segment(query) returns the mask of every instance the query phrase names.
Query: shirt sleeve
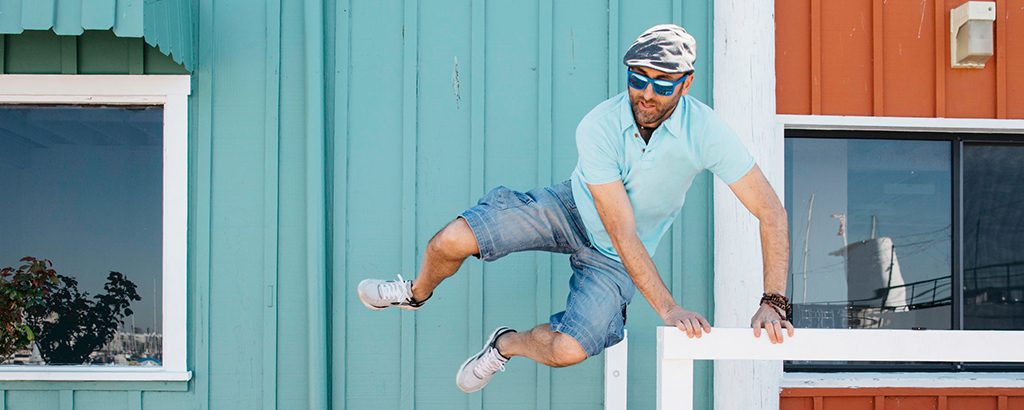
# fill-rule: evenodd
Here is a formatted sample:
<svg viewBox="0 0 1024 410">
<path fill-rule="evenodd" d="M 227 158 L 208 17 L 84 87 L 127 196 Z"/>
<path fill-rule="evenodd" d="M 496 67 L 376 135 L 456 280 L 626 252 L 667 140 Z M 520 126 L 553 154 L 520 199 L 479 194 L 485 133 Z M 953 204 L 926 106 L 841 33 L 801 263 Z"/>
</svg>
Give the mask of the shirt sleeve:
<svg viewBox="0 0 1024 410">
<path fill-rule="evenodd" d="M 708 118 L 702 138 L 702 157 L 704 164 L 704 168 L 709 170 L 721 179 L 725 184 L 729 185 L 737 181 L 747 174 L 753 168 L 755 161 L 734 131 L 716 114 L 711 114 Z"/>
<path fill-rule="evenodd" d="M 582 181 L 588 184 L 597 185 L 613 182 L 622 178 L 622 173 L 620 165 L 620 157 L 621 149 L 616 149 L 615 135 L 609 132 L 588 119 L 583 119 L 576 131 L 576 141 L 579 157 L 577 167 Z"/>
</svg>

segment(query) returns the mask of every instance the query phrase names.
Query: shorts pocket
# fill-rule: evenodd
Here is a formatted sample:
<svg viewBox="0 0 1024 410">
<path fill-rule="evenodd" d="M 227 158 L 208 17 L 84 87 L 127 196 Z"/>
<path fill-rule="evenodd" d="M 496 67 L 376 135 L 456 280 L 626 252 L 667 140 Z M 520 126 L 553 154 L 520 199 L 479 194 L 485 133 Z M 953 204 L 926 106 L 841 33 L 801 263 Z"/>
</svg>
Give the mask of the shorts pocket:
<svg viewBox="0 0 1024 410">
<path fill-rule="evenodd" d="M 482 197 L 478 203 L 481 205 L 487 205 L 500 210 L 514 208 L 524 206 L 536 202 L 530 195 L 509 189 L 503 186 L 499 186 Z"/>
</svg>

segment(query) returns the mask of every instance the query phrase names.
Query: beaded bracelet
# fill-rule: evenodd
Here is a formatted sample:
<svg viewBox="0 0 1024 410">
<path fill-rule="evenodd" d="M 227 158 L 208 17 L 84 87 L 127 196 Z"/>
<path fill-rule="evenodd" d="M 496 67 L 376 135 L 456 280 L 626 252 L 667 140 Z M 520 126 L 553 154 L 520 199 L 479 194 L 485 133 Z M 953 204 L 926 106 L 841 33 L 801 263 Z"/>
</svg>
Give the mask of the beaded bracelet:
<svg viewBox="0 0 1024 410">
<path fill-rule="evenodd" d="M 784 313 L 782 320 L 791 320 L 792 316 L 792 306 L 789 302 L 789 299 L 781 295 L 775 294 L 764 293 L 760 301 L 760 304 L 767 304 Z"/>
</svg>

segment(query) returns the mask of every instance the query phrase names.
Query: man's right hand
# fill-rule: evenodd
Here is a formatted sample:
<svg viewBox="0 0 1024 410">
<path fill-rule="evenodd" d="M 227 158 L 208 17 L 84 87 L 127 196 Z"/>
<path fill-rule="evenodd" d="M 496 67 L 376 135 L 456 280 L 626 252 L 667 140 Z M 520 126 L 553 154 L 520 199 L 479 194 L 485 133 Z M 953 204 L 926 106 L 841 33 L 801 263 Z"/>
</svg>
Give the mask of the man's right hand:
<svg viewBox="0 0 1024 410">
<path fill-rule="evenodd" d="M 677 305 L 668 312 L 663 318 L 665 326 L 674 326 L 685 332 L 689 338 L 697 337 L 698 338 L 702 337 L 702 332 L 711 333 L 711 327 L 708 321 L 702 316 L 695 312 L 687 310 Z"/>
</svg>

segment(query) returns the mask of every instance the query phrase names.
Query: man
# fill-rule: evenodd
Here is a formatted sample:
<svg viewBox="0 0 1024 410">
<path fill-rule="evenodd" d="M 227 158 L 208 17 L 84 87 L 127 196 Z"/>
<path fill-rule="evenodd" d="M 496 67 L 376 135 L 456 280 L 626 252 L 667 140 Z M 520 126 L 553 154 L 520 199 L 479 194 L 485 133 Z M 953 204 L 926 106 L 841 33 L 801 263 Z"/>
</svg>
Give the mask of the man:
<svg viewBox="0 0 1024 410">
<path fill-rule="evenodd" d="M 442 280 L 454 274 L 470 254 L 490 262 L 515 251 L 538 250 L 571 254 L 572 275 L 566 310 L 552 315 L 549 322 L 522 333 L 501 326 L 490 335 L 482 351 L 469 358 L 458 371 L 455 384 L 467 393 L 481 389 L 512 356 L 524 356 L 549 366 L 560 367 L 578 363 L 621 341 L 628 306 L 637 287 L 668 326 L 675 326 L 692 338 L 712 330 L 707 320 L 698 313 L 683 309 L 674 301 L 650 259 L 664 233 L 679 214 L 692 179 L 706 168 L 726 182 L 744 205 L 760 220 L 764 265 L 765 296 L 751 321 L 756 337 L 763 326 L 773 344 L 783 342 L 783 327 L 793 336 L 785 294 L 788 265 L 788 237 L 786 213 L 780 201 L 736 135 L 709 107 L 686 95 L 693 80 L 696 42 L 684 29 L 673 25 L 658 25 L 641 34 L 622 60 L 628 68 L 628 91 L 599 104 L 579 124 L 576 135 L 579 161 L 570 181 L 521 193 L 500 187 L 486 194 L 477 205 L 462 213 L 429 241 L 418 277 L 413 281 L 364 280 L 358 287 L 359 298 L 369 309 L 380 310 L 394 305 L 409 310 L 419 309 Z"/>
</svg>

